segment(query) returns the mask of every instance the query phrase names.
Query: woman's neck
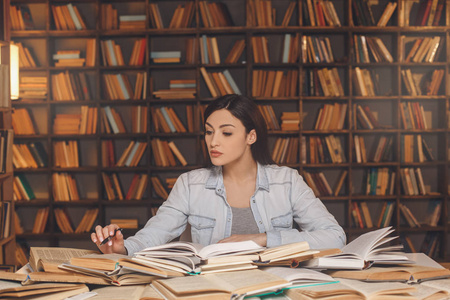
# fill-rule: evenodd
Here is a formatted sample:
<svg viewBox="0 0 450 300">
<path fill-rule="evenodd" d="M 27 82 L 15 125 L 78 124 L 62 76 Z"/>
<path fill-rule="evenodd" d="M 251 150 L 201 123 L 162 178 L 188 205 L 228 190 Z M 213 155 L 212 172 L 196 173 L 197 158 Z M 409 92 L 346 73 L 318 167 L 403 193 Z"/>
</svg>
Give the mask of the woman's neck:
<svg viewBox="0 0 450 300">
<path fill-rule="evenodd" d="M 250 159 L 241 160 L 238 162 L 233 162 L 235 163 L 223 166 L 222 170 L 224 179 L 233 181 L 234 182 L 244 182 L 250 179 L 256 178 L 257 170 L 257 162 L 252 158 Z"/>
</svg>

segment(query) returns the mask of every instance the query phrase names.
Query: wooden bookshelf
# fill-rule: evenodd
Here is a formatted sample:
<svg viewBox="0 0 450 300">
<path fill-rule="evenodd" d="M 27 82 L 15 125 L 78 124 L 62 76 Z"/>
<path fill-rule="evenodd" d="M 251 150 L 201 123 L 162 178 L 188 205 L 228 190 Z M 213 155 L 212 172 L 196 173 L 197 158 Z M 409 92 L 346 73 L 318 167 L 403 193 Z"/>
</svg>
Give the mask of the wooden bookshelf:
<svg viewBox="0 0 450 300">
<path fill-rule="evenodd" d="M 278 138 L 300 141 L 296 162 L 287 165 L 301 172 L 323 173 L 333 192 L 321 198 L 347 232 L 349 240 L 368 230 L 355 224 L 352 214 L 353 203 L 366 202 L 373 224 L 377 225 L 384 202 L 394 202 L 391 223 L 400 235 L 410 236 L 416 249 L 420 249 L 428 232 L 435 232 L 440 242 L 433 257 L 440 261 L 450 261 L 450 225 L 447 221 L 450 209 L 450 156 L 449 101 L 450 59 L 448 55 L 450 42 L 450 0 L 439 1 L 441 16 L 437 19 L 435 10 L 430 26 L 416 26 L 416 18 L 428 24 L 428 19 L 420 14 L 427 0 L 409 6 L 404 0 L 391 1 L 397 5 L 385 26 L 360 25 L 372 15 L 376 25 L 390 1 L 381 0 L 370 7 L 372 14 L 362 5 L 363 1 L 345 0 L 331 1 L 341 26 L 337 26 L 322 6 L 314 8 L 311 0 L 271 1 L 272 21 L 262 12 L 253 14 L 254 1 L 224 0 L 234 25 L 223 27 L 203 26 L 204 1 L 74 1 L 88 29 L 57 31 L 51 6 L 67 6 L 71 1 L 41 0 L 37 1 L 13 0 L 10 5 L 29 5 L 35 27 L 31 30 L 15 30 L 11 32 L 12 39 L 30 48 L 38 66 L 21 68 L 21 76 L 38 76 L 47 78 L 47 95 L 40 99 L 23 99 L 12 104 L 17 109 L 26 107 L 34 119 L 36 135 L 16 136 L 16 143 L 41 142 L 47 151 L 48 166 L 35 169 L 15 169 L 16 173 L 26 176 L 37 197 L 29 202 L 17 202 L 16 210 L 20 216 L 34 216 L 39 208 L 48 206 L 50 210 L 45 234 L 30 234 L 33 224 L 24 224 L 26 233 L 16 236 L 19 243 L 91 247 L 87 233 L 63 234 L 57 225 L 54 213 L 55 208 L 66 208 L 75 228 L 87 209 L 99 208 L 95 224 L 108 224 L 110 219 L 137 218 L 141 228 L 163 200 L 154 191 L 152 181 L 148 181 L 141 200 L 109 200 L 103 186 L 102 174 L 117 174 L 123 194 L 127 194 L 135 174 L 157 176 L 168 192 L 166 181 L 182 173 L 205 165 L 201 114 L 202 108 L 214 99 L 204 73 L 211 74 L 210 80 L 219 80 L 228 71 L 241 93 L 255 99 L 259 105 L 272 105 L 279 124 L 283 112 L 299 112 L 302 119 L 299 130 L 270 130 L 270 146 L 274 147 Z M 54 101 L 52 76 L 67 71 L 72 74 L 85 73 L 90 91 L 90 100 Z M 90 134 L 55 134 L 52 126 L 56 115 L 81 113 L 81 105 L 97 109 L 96 131 Z M 192 105 L 192 132 L 169 132 L 157 129 L 152 117 L 154 108 L 171 107 L 186 128 L 189 124 L 185 107 Z M 95 39 L 95 65 L 81 67 L 56 67 L 52 56 L 61 50 L 78 50 L 85 59 L 86 41 Z M 328 135 L 339 141 L 345 159 L 338 162 L 325 161 L 310 163 L 310 139 L 327 141 Z M 120 74 L 130 82 L 133 96 L 138 73 L 147 75 L 145 92 L 141 91 L 137 97 L 123 95 L 125 100 L 111 100 L 105 93 L 112 87 L 104 80 Z M 157 139 L 174 142 L 189 164 L 164 167 L 157 165 L 151 144 Z M 432 150 L 434 160 L 402 162 L 403 142 L 405 135 L 422 136 Z M 80 201 L 54 201 L 52 175 L 63 172 L 72 175 L 77 182 Z M 53 142 L 77 140 L 80 166 L 67 168 L 55 167 Z M 319 111 L 326 103 L 330 107 L 337 103 L 346 107 L 343 129 L 315 129 Z M 145 15 L 145 27 L 133 30 L 119 28 L 103 19 L 102 4 L 111 4 L 119 16 Z M 441 201 L 438 226 L 409 227 L 399 208 L 400 203 L 407 205 L 420 222 L 425 222 L 427 208 L 432 200 Z M 368 174 L 384 167 L 396 175 L 391 183 L 393 194 L 372 194 L 366 192 Z M 404 193 L 400 173 L 404 168 L 421 169 L 427 193 L 409 196 Z M 423 55 L 429 60 L 405 61 L 416 39 L 439 37 L 437 54 Z M 404 128 L 401 105 L 415 102 L 423 107 L 427 127 Z M 411 94 L 403 75 L 409 69 L 414 80 L 432 81 L 433 70 L 442 70 L 441 81 L 430 96 L 421 82 L 422 95 Z M 130 168 L 114 166 L 132 140 L 148 144 L 141 160 Z M 107 106 L 114 108 L 123 121 L 127 133 L 108 133 L 103 124 L 102 110 Z M 174 90 L 167 100 L 159 92 L 170 89 L 169 80 L 195 80 L 194 94 L 175 97 Z M 109 39 L 119 46 L 125 65 L 106 65 L 101 44 Z M 192 20 L 183 19 L 188 28 L 169 28 L 174 12 L 185 3 L 193 4 Z M 279 85 L 290 92 L 274 91 L 253 81 L 258 75 L 280 77 Z M 135 42 L 146 39 L 143 65 L 128 66 Z M 368 107 L 379 124 L 372 129 L 364 127 L 356 112 L 357 106 Z M 133 113 L 138 106 L 147 111 L 146 130 L 133 133 Z M 174 51 L 183 63 L 154 63 L 151 52 Z M 392 143 L 381 160 L 372 161 L 381 136 L 391 137 Z M 244 52 L 231 63 L 223 63 L 238 40 L 245 40 Z M 364 162 L 356 162 L 355 135 L 363 138 L 367 156 Z M 255 59 L 254 45 L 263 44 L 266 38 L 267 45 L 261 54 L 268 55 L 268 60 Z M 103 149 L 110 149 L 106 142 L 113 145 L 115 162 L 104 162 Z M 161 12 L 163 28 L 153 20 L 155 3 Z M 292 48 L 285 51 L 286 38 L 299 43 Z M 202 56 L 198 40 L 209 40 L 210 50 L 207 43 Z M 333 193 L 342 175 L 346 170 L 345 177 L 337 195 Z M 318 26 L 311 26 L 310 7 L 314 13 Z M 303 38 L 312 50 L 302 51 Z M 392 62 L 383 50 L 383 45 L 392 57 Z M 215 59 L 206 61 L 205 52 Z M 284 19 L 289 8 L 290 20 Z M 320 58 L 319 48 L 325 51 Z M 332 61 L 325 49 L 332 53 Z M 342 88 L 337 85 L 336 76 Z"/>
<path fill-rule="evenodd" d="M 1 56 L 0 63 L 1 70 L 0 79 L 2 88 L 0 115 L 0 126 L 1 138 L 5 143 L 1 150 L 4 156 L 0 158 L 1 165 L 3 165 L 0 169 L 0 197 L 1 213 L 0 252 L 0 264 L 9 265 L 16 265 L 15 255 L 16 245 L 15 240 L 16 238 L 13 218 L 14 216 L 14 206 L 12 185 L 13 181 L 12 158 L 12 145 L 11 116 L 11 111 L 10 84 L 10 51 L 9 16 L 9 1 L 0 1 L 0 14 L 5 23 L 0 25 L 0 52 Z M 7 134 L 11 135 L 9 143 L 7 143 Z M 5 133 L 9 130 L 9 133 Z"/>
</svg>

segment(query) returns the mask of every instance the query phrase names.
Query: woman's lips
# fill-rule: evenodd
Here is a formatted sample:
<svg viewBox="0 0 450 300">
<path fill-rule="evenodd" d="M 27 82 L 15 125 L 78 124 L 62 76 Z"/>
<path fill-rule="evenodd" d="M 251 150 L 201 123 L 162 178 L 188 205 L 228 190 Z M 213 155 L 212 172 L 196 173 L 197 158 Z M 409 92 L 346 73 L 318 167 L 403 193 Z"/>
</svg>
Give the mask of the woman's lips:
<svg viewBox="0 0 450 300">
<path fill-rule="evenodd" d="M 213 151 L 215 150 L 211 151 L 210 152 L 210 153 L 212 157 L 216 158 L 222 155 L 222 153 L 218 151 Z"/>
</svg>

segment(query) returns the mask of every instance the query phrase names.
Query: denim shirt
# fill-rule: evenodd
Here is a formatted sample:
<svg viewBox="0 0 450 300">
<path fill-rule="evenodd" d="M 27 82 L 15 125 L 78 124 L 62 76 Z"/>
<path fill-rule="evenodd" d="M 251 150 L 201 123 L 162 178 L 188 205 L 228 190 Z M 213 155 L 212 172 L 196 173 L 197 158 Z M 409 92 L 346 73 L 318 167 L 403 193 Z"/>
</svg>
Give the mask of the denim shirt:
<svg viewBox="0 0 450 300">
<path fill-rule="evenodd" d="M 250 200 L 250 206 L 260 233 L 267 233 L 267 247 L 272 247 L 284 244 L 302 241 L 307 241 L 312 249 L 331 248 L 341 248 L 345 245 L 346 237 L 342 228 L 300 176 L 296 170 L 275 165 L 264 165 L 258 164 L 257 171 L 256 189 Z M 177 180 L 168 198 L 158 210 L 157 214 L 148 221 L 144 228 L 139 231 L 133 236 L 125 240 L 125 245 L 129 256 L 145 248 L 166 243 L 180 236 L 186 227 L 188 221 L 191 226 L 192 242 L 204 245 L 213 244 L 231 235 L 232 221 L 232 210 L 227 201 L 221 167 L 198 169 L 182 174 Z M 294 228 L 294 221 L 299 229 Z"/>
</svg>

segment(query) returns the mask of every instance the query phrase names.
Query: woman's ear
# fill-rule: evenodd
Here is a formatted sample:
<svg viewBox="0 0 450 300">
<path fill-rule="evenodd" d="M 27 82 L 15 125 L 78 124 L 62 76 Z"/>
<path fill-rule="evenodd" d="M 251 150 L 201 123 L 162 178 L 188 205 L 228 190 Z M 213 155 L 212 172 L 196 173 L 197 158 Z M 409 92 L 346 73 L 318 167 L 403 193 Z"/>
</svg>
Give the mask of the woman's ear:
<svg viewBox="0 0 450 300">
<path fill-rule="evenodd" d="M 257 134 L 255 129 L 252 129 L 247 135 L 247 143 L 250 145 L 254 144 L 256 142 L 257 138 Z"/>
</svg>

